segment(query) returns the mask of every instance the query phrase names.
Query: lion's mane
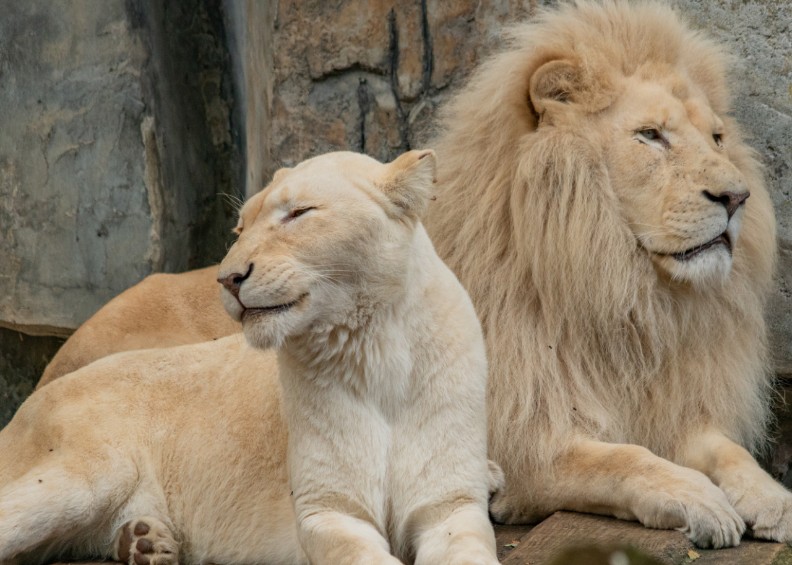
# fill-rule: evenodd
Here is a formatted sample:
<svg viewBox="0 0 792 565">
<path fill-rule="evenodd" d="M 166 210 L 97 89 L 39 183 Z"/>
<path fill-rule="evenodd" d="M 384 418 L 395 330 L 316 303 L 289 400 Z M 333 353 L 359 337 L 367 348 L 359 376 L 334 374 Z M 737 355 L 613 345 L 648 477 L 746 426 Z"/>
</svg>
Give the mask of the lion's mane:
<svg viewBox="0 0 792 565">
<path fill-rule="evenodd" d="M 728 60 L 717 46 L 682 24 L 670 8 L 654 3 L 603 2 L 572 3 L 511 29 L 509 48 L 487 61 L 447 109 L 435 145 L 439 155 L 438 198 L 426 223 L 437 249 L 471 294 L 485 331 L 490 363 L 489 408 L 491 454 L 510 476 L 543 467 L 577 434 L 608 441 L 640 444 L 671 460 L 681 437 L 709 421 L 749 449 L 757 449 L 765 437 L 771 381 L 768 369 L 763 311 L 775 263 L 774 216 L 759 164 L 729 116 L 730 101 L 725 75 Z M 591 114 L 609 105 L 616 95 L 611 77 L 631 74 L 640 64 L 655 63 L 671 66 L 704 92 L 714 111 L 725 120 L 729 138 L 728 157 L 746 178 L 751 194 L 730 275 L 724 283 L 707 288 L 696 288 L 660 277 L 624 219 L 599 147 L 587 135 L 588 122 L 565 128 L 537 128 L 538 118 L 529 98 L 530 77 L 542 64 L 557 59 L 574 60 L 585 71 L 580 100 Z"/>
</svg>

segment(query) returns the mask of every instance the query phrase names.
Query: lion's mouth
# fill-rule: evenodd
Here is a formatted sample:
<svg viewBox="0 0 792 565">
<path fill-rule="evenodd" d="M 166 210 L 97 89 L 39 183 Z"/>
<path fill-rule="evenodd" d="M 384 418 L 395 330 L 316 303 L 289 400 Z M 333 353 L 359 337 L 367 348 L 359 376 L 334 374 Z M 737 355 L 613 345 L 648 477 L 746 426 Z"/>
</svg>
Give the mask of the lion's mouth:
<svg viewBox="0 0 792 565">
<path fill-rule="evenodd" d="M 308 296 L 307 292 L 293 301 L 286 303 L 269 306 L 259 307 L 246 307 L 242 313 L 242 319 L 244 320 L 250 317 L 279 314 L 288 311 L 301 302 Z"/>
<path fill-rule="evenodd" d="M 677 253 L 673 253 L 667 254 L 676 260 L 682 262 L 688 261 L 699 255 L 705 251 L 719 245 L 723 245 L 730 254 L 732 249 L 730 238 L 727 233 L 723 232 L 722 234 L 703 244 L 694 247 L 685 251 Z"/>
</svg>

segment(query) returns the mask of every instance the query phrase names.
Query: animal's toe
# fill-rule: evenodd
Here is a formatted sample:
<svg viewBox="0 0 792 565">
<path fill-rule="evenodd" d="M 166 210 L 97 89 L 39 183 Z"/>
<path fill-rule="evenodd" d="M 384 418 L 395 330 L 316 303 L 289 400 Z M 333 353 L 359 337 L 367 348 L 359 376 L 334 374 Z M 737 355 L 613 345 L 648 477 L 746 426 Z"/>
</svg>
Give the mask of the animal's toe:
<svg viewBox="0 0 792 565">
<path fill-rule="evenodd" d="M 176 565 L 178 561 L 178 546 L 169 529 L 165 524 L 155 518 L 146 517 L 127 522 L 123 525 L 117 538 L 116 553 L 119 560 L 129 565 Z"/>
</svg>

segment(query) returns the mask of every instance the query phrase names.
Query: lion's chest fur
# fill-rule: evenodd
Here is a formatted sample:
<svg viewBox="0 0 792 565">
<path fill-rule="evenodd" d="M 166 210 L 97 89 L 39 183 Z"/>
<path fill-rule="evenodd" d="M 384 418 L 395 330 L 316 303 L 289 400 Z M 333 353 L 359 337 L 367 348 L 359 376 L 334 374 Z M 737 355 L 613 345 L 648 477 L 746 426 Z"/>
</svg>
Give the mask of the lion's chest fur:
<svg viewBox="0 0 792 565">
<path fill-rule="evenodd" d="M 366 324 L 354 328 L 336 327 L 312 334 L 308 340 L 290 341 L 277 353 L 289 434 L 289 474 L 298 519 L 330 508 L 373 524 L 391 543 L 395 554 L 409 555 L 411 518 L 416 510 L 461 493 L 486 505 L 486 423 L 485 400 L 486 366 L 482 337 L 472 307 L 461 286 L 436 256 L 419 268 L 403 305 L 382 309 Z"/>
</svg>

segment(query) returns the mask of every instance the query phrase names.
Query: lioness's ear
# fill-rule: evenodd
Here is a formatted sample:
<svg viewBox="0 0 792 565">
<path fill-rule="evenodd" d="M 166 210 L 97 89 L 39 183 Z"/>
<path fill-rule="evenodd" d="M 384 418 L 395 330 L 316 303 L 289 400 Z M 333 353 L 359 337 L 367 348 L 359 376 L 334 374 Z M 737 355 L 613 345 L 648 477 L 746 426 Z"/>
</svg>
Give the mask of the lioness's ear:
<svg viewBox="0 0 792 565">
<path fill-rule="evenodd" d="M 425 210 L 427 201 L 430 197 L 436 174 L 436 158 L 433 150 L 413 150 L 403 154 L 386 166 L 386 171 L 379 183 L 380 188 L 399 211 L 415 218 L 420 218 Z"/>
<path fill-rule="evenodd" d="M 535 71 L 530 80 L 529 93 L 530 101 L 536 113 L 541 116 L 550 107 L 554 104 L 563 104 L 574 100 L 574 94 L 580 91 L 583 85 L 582 72 L 579 67 L 569 60 L 563 59 L 561 60 L 554 60 L 544 64 Z"/>
</svg>

